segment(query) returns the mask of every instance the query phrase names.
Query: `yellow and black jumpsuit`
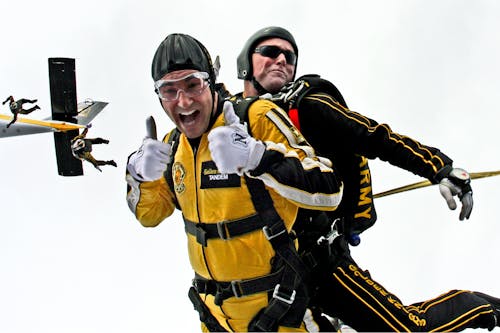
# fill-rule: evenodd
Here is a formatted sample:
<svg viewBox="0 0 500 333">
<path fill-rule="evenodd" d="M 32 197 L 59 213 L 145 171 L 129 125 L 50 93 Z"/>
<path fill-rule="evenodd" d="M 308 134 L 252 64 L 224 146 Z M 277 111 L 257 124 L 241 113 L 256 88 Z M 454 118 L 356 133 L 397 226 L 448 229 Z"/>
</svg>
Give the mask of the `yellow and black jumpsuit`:
<svg viewBox="0 0 500 333">
<path fill-rule="evenodd" d="M 345 232 L 357 228 L 355 223 L 374 223 L 376 218 L 367 159 L 378 158 L 428 179 L 434 183 L 440 182 L 439 171 L 452 165 L 452 160 L 435 148 L 424 145 L 408 137 L 394 133 L 388 125 L 377 122 L 342 106 L 328 94 L 312 91 L 302 99 L 298 108 L 298 118 L 302 134 L 315 149 L 317 154 L 331 159 L 344 184 L 344 194 L 341 205 L 331 214 L 333 219 L 339 217 L 346 221 Z M 310 302 L 310 306 L 331 316 L 339 318 L 358 331 L 457 331 L 467 328 L 475 328 L 479 327 L 492 329 L 496 324 L 500 304 L 500 300 L 480 293 L 461 290 L 453 290 L 428 301 L 408 306 L 404 306 L 400 300 L 372 278 L 368 272 L 358 267 L 350 255 L 347 241 L 343 234 L 334 241 L 333 256 L 318 265 L 313 276 L 317 279 L 313 282 L 317 290 L 315 298 Z"/>
<path fill-rule="evenodd" d="M 189 259 L 198 280 L 229 284 L 269 276 L 276 253 L 261 227 L 240 235 L 232 236 L 229 227 L 232 222 L 251 221 L 257 214 L 247 186 L 247 178 L 232 174 L 220 174 L 212 160 L 208 146 L 208 131 L 197 140 L 190 140 L 181 133 L 178 146 L 172 159 L 172 176 L 175 193 L 171 191 L 165 178 L 149 182 L 139 182 L 127 173 L 127 200 L 130 208 L 143 226 L 155 227 L 174 212 L 176 202 L 182 212 L 187 233 Z M 313 149 L 305 143 L 299 132 L 286 122 L 286 113 L 271 102 L 257 99 L 248 110 L 248 125 L 252 136 L 265 143 L 267 148 L 261 162 L 251 177 L 263 181 L 271 197 L 275 209 L 288 231 L 292 229 L 299 207 L 324 210 L 334 210 L 340 202 L 342 191 L 342 184 L 338 182 L 332 169 L 313 155 Z M 224 329 L 230 331 L 247 331 L 250 322 L 261 309 L 265 308 L 269 301 L 267 292 L 258 292 L 242 297 L 227 297 L 221 302 L 216 302 L 214 295 L 200 291 L 201 298 L 212 314 Z M 297 327 L 279 327 L 279 331 L 307 331 L 306 324 L 302 322 L 305 313 L 301 313 Z M 213 128 L 224 125 L 220 103 L 211 126 Z M 211 227 L 217 227 L 220 237 L 206 239 Z M 171 131 L 163 141 L 168 141 Z"/>
</svg>

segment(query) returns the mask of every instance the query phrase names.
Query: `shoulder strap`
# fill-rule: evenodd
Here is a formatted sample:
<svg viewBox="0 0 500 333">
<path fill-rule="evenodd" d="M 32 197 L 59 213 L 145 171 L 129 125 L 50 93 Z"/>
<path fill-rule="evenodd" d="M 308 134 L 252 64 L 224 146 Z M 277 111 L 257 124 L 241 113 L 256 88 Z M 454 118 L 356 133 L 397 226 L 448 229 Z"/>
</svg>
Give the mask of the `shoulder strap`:
<svg viewBox="0 0 500 333">
<path fill-rule="evenodd" d="M 279 105 L 283 108 L 288 111 L 292 109 L 298 108 L 301 101 L 306 95 L 316 91 L 328 93 L 330 95 L 340 104 L 346 108 L 348 107 L 342 95 L 335 85 L 329 81 L 322 78 L 318 75 L 314 74 L 310 74 L 302 76 L 295 81 L 288 84 L 281 89 L 281 91 L 271 97 L 271 100 Z"/>
<path fill-rule="evenodd" d="M 283 221 L 275 209 L 272 199 L 263 182 L 257 179 L 246 176 L 245 177 L 254 207 L 261 217 L 267 222 L 263 229 L 265 236 L 271 244 L 276 254 L 275 260 L 275 264 L 284 267 L 280 283 L 276 285 L 270 297 L 268 305 L 260 311 L 256 317 L 252 320 L 249 326 L 249 331 L 263 331 L 267 332 L 275 331 L 280 323 L 285 326 L 299 327 L 301 321 L 301 317 L 296 315 L 305 312 L 308 302 L 308 297 L 304 284 L 307 279 L 309 273 L 306 266 L 300 257 L 288 232 Z"/>
<path fill-rule="evenodd" d="M 172 175 L 172 170 L 173 160 L 179 144 L 179 141 L 181 132 L 176 128 L 170 133 L 170 135 L 167 141 L 168 144 L 171 144 L 171 159 L 170 163 L 167 164 L 167 168 L 164 173 L 164 176 L 169 187 L 171 191 L 174 196 L 175 204 L 178 209 L 180 209 L 180 207 L 176 199 L 175 194 L 175 190 Z"/>
<path fill-rule="evenodd" d="M 300 77 L 296 82 L 302 81 L 306 83 L 307 89 L 304 89 L 297 97 L 296 101 L 296 105 L 298 106 L 303 97 L 307 94 L 315 91 L 319 91 L 327 93 L 333 97 L 337 102 L 346 108 L 348 107 L 342 95 L 336 86 L 331 82 L 322 78 L 318 75 L 314 74 L 308 74 Z"/>
<path fill-rule="evenodd" d="M 228 99 L 233 103 L 233 105 L 234 109 L 239 118 L 241 123 L 247 123 L 248 125 L 248 110 L 251 105 L 257 100 L 260 98 L 258 97 L 252 97 L 244 98 L 240 95 L 235 95 Z"/>
</svg>

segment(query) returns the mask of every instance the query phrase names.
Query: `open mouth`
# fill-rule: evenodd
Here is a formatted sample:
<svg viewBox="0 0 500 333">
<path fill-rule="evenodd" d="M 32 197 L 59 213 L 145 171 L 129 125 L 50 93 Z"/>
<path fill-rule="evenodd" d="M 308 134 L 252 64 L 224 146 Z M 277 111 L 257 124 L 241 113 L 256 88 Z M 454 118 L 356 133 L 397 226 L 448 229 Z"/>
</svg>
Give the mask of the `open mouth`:
<svg viewBox="0 0 500 333">
<path fill-rule="evenodd" d="M 191 110 L 193 111 L 179 113 L 179 118 L 181 122 L 185 125 L 189 125 L 193 124 L 200 113 L 198 110 Z"/>
</svg>

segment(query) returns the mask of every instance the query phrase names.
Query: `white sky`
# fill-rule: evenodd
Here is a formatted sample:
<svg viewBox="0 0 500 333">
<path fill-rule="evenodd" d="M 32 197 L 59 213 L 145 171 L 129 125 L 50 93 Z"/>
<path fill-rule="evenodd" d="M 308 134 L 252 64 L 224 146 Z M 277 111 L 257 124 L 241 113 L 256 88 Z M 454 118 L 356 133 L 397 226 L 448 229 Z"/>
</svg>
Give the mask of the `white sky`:
<svg viewBox="0 0 500 333">
<path fill-rule="evenodd" d="M 294 34 L 300 48 L 298 74 L 319 73 L 337 84 L 352 109 L 392 126 L 394 130 L 441 149 L 455 160 L 455 165 L 472 172 L 500 169 L 498 97 L 500 89 L 500 3 L 494 0 L 320 1 L 149 1 L 48 1 L 21 0 L 0 2 L 0 40 L 0 98 L 38 98 L 42 110 L 29 116 L 41 119 L 51 114 L 47 57 L 75 57 L 78 101 L 90 98 L 111 103 L 95 121 L 88 137 L 102 136 L 111 140 L 109 145 L 94 146 L 94 157 L 117 160 L 119 168 L 104 167 L 102 174 L 86 163 L 84 177 L 64 178 L 57 175 L 52 134 L 3 139 L 0 144 L 2 182 L 0 186 L 0 199 L 3 203 L 0 221 L 0 332 L 30 332 L 139 332 L 198 331 L 199 320 L 186 295 L 193 274 L 188 263 L 182 222 L 178 213 L 155 229 L 145 229 L 134 219 L 125 202 L 125 157 L 139 146 L 145 133 L 144 119 L 154 114 L 161 134 L 172 128 L 154 95 L 149 66 L 157 46 L 167 34 L 175 32 L 191 33 L 208 47 L 213 56 L 220 55 L 222 64 L 220 77 L 234 93 L 241 90 L 242 82 L 236 79 L 236 57 L 246 39 L 256 30 L 269 25 L 285 26 Z M 499 231 L 498 204 L 500 177 L 473 181 L 475 205 L 470 221 L 458 222 L 458 212 L 450 212 L 435 186 L 377 200 L 379 223 L 363 235 L 361 245 L 352 251 L 359 264 L 407 304 L 430 298 L 454 288 L 477 290 L 499 296 L 498 275 Z M 378 161 L 371 162 L 375 193 L 422 179 Z M 5 104 L 0 113 L 10 113 Z"/>
</svg>

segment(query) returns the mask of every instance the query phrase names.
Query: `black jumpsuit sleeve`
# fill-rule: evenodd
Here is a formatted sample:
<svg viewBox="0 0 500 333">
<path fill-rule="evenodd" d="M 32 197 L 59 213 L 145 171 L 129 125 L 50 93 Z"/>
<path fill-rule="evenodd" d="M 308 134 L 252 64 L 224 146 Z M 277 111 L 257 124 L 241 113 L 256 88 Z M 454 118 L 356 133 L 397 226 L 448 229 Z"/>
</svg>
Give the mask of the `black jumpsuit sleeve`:
<svg viewBox="0 0 500 333">
<path fill-rule="evenodd" d="M 434 183 L 438 182 L 435 178 L 441 168 L 452 165 L 452 160 L 438 149 L 433 147 L 424 145 L 409 137 L 393 132 L 388 124 L 381 124 L 356 112 L 347 109 L 338 104 L 333 98 L 328 95 L 320 93 L 315 93 L 304 97 L 300 105 L 299 114 L 302 132 L 312 146 L 324 154 L 339 151 L 347 151 L 364 156 L 370 159 L 378 158 L 418 175 L 426 178 Z"/>
</svg>

